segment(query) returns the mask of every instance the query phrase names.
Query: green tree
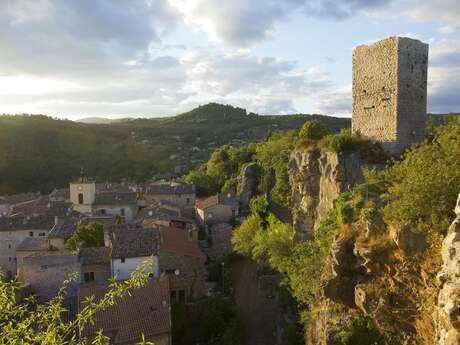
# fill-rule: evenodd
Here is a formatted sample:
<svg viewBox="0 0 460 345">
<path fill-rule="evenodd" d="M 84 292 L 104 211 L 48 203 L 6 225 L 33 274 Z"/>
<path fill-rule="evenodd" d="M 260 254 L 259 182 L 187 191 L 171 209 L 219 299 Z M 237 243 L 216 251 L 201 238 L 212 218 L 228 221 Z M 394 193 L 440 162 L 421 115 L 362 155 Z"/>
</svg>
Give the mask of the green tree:
<svg viewBox="0 0 460 345">
<path fill-rule="evenodd" d="M 104 246 L 104 229 L 102 224 L 98 223 L 90 223 L 85 225 L 78 227 L 73 236 L 68 239 L 67 243 L 67 247 L 71 250 L 76 250 L 77 246 L 86 247 L 100 247 Z"/>
</svg>

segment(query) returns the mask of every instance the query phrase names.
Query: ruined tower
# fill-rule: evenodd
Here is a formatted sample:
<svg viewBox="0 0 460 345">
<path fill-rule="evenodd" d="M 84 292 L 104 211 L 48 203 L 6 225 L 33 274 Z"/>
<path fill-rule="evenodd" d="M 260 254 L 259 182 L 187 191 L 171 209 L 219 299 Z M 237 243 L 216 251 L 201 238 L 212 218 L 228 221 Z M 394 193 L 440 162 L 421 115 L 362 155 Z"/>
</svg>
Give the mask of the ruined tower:
<svg viewBox="0 0 460 345">
<path fill-rule="evenodd" d="M 352 127 L 353 131 L 382 144 L 383 148 L 390 153 L 398 155 L 410 146 L 423 140 L 426 126 L 428 45 L 420 41 L 408 38 L 398 37 L 391 37 L 369 45 L 361 45 L 356 47 L 353 52 L 353 86 Z"/>
</svg>

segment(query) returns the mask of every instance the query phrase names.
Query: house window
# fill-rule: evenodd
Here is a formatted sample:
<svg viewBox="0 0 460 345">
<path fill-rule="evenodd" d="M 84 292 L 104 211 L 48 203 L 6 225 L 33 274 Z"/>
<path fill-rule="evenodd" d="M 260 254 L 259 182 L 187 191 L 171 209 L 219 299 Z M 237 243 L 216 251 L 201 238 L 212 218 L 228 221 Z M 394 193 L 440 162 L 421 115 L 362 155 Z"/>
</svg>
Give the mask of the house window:
<svg viewBox="0 0 460 345">
<path fill-rule="evenodd" d="M 33 237 L 34 235 L 33 231 L 30 231 L 29 234 L 30 237 Z"/>
<path fill-rule="evenodd" d="M 177 292 L 174 290 L 173 290 L 170 292 L 170 296 L 171 302 L 175 302 L 177 298 Z"/>
<path fill-rule="evenodd" d="M 232 217 L 235 217 L 236 213 L 235 209 L 232 209 Z"/>
<path fill-rule="evenodd" d="M 99 212 L 101 215 L 105 215 L 106 214 L 106 210 L 104 209 L 100 209 Z"/>
<path fill-rule="evenodd" d="M 190 205 L 190 198 L 186 198 L 186 204 L 189 205 Z"/>
<path fill-rule="evenodd" d="M 185 290 L 179 290 L 179 302 L 181 303 L 185 303 Z"/>
<path fill-rule="evenodd" d="M 47 234 L 44 232 L 40 232 L 39 235 L 41 237 L 45 236 Z"/>
<path fill-rule="evenodd" d="M 84 274 L 84 278 L 85 282 L 89 282 L 94 281 L 94 272 L 85 272 Z"/>
<path fill-rule="evenodd" d="M 83 204 L 84 202 L 83 194 L 81 193 L 79 193 L 78 196 L 78 202 L 79 204 Z"/>
<path fill-rule="evenodd" d="M 11 249 L 11 244 L 8 244 L 8 248 Z"/>
<path fill-rule="evenodd" d="M 125 258 L 122 257 L 121 259 L 121 263 L 125 263 Z"/>
<path fill-rule="evenodd" d="M 123 218 L 125 215 L 125 210 L 126 209 L 122 208 L 120 210 L 120 214 Z"/>
<path fill-rule="evenodd" d="M 171 274 L 171 275 L 175 274 L 175 269 L 166 269 L 165 272 L 165 274 Z"/>
</svg>

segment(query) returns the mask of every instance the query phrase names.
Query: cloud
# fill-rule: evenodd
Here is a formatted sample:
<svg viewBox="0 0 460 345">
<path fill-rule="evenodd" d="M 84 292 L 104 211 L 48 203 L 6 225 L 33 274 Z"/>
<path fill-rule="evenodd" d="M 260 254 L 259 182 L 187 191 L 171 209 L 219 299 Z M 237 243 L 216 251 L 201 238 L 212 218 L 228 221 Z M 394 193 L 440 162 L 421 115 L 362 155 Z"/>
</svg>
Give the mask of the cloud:
<svg viewBox="0 0 460 345">
<path fill-rule="evenodd" d="M 249 46 L 269 38 L 276 28 L 277 24 L 285 20 L 294 12 L 301 12 L 307 16 L 331 19 L 344 19 L 362 11 L 367 11 L 388 4 L 392 0 L 260 0 L 238 0 L 226 1 L 204 0 L 168 0 L 181 13 L 186 23 L 198 27 L 208 34 L 211 39 L 218 42 L 240 47 Z"/>
<path fill-rule="evenodd" d="M 315 105 L 315 112 L 323 114 L 331 115 L 336 116 L 351 116 L 352 92 L 352 88 L 351 84 L 343 86 L 337 86 L 326 90 L 319 96 Z"/>
<path fill-rule="evenodd" d="M 456 39 L 439 39 L 433 41 L 430 46 L 430 62 L 428 74 L 428 106 L 430 111 L 439 113 L 454 112 L 460 112 L 460 101 L 459 97 L 460 93 L 460 40 Z"/>
</svg>

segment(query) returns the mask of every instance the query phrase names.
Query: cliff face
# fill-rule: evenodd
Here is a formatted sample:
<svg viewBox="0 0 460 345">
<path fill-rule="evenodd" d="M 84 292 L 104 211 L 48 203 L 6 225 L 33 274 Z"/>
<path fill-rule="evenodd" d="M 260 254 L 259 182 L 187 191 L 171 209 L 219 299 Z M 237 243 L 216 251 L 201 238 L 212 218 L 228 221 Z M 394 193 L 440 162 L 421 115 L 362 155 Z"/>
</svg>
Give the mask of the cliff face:
<svg viewBox="0 0 460 345">
<path fill-rule="evenodd" d="M 349 189 L 350 187 L 363 181 L 363 168 L 368 165 L 358 152 L 346 154 L 340 154 L 333 152 L 321 152 L 318 148 L 311 150 L 294 150 L 291 155 L 289 164 L 290 182 L 292 189 L 292 211 L 293 223 L 297 236 L 301 241 L 310 238 L 315 228 L 317 222 L 325 211 L 332 208 L 340 193 Z"/>
<path fill-rule="evenodd" d="M 437 308 L 435 314 L 437 337 L 437 344 L 442 345 L 456 345 L 460 344 L 460 194 L 459 196 L 456 209 L 457 218 L 451 226 L 447 235 L 443 242 L 442 253 L 443 266 L 438 276 L 440 284 L 440 288 Z"/>
<path fill-rule="evenodd" d="M 324 270 L 320 290 L 314 308 L 314 314 L 308 322 L 306 338 L 309 345 L 334 345 L 345 332 L 351 332 L 362 317 L 370 321 L 379 332 L 412 340 L 398 340 L 400 344 L 451 345 L 460 345 L 460 197 L 457 209 L 457 217 L 444 240 L 441 248 L 433 244 L 427 236 L 407 227 L 393 228 L 384 223 L 381 212 L 383 206 L 380 200 L 365 197 L 377 212 L 373 217 L 364 221 L 357 211 L 349 222 L 341 226 L 333 243 Z M 290 161 L 290 180 L 293 193 L 293 221 L 298 239 L 303 240 L 311 239 L 322 215 L 336 203 L 340 193 L 363 181 L 363 168 L 373 166 L 357 152 L 343 155 L 313 149 L 308 151 L 296 150 L 292 153 Z"/>
</svg>

